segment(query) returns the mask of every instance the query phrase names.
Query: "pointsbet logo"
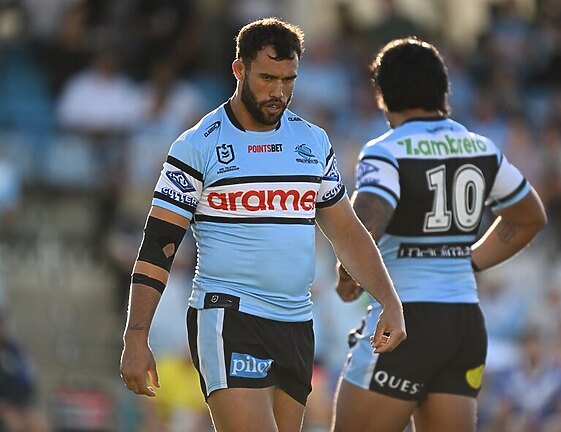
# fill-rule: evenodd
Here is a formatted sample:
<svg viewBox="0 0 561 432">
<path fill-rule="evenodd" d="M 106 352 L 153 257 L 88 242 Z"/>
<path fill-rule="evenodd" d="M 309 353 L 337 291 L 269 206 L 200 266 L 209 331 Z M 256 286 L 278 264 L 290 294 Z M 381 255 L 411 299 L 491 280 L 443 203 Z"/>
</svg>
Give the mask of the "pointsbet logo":
<svg viewBox="0 0 561 432">
<path fill-rule="evenodd" d="M 481 154 L 487 152 L 487 145 L 483 140 L 466 137 L 451 137 L 445 133 L 445 141 L 435 140 L 422 140 L 414 142 L 410 137 L 397 142 L 398 145 L 405 147 L 405 151 L 407 155 L 422 156 L 441 156 L 467 154 Z"/>
<path fill-rule="evenodd" d="M 232 354 L 230 366 L 230 376 L 246 378 L 263 378 L 267 376 L 268 372 L 271 368 L 273 361 L 272 359 L 260 359 L 247 354 L 233 352 Z"/>
</svg>

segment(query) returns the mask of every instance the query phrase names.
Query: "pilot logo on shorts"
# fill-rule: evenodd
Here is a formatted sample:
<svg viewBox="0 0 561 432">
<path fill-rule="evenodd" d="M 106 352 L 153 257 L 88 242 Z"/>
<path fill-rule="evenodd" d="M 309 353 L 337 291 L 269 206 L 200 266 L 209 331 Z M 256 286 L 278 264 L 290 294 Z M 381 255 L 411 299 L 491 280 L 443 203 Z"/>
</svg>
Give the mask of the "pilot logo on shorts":
<svg viewBox="0 0 561 432">
<path fill-rule="evenodd" d="M 233 352 L 231 357 L 230 368 L 230 376 L 234 377 L 249 378 L 263 378 L 267 376 L 268 372 L 271 368 L 273 361 L 272 359 L 260 359 L 247 354 Z"/>
<path fill-rule="evenodd" d="M 222 144 L 218 146 L 217 145 L 216 149 L 218 160 L 220 163 L 227 164 L 231 163 L 235 158 L 234 150 L 232 144 Z"/>
</svg>

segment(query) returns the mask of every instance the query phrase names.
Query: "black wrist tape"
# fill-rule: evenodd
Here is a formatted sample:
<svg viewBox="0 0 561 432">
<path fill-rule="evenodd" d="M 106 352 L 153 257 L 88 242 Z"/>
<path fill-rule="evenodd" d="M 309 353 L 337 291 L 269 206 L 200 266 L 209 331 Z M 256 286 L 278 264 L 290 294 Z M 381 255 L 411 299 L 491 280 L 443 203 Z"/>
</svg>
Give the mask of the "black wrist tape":
<svg viewBox="0 0 561 432">
<path fill-rule="evenodd" d="M 162 294 L 166 286 L 164 283 L 158 280 L 139 273 L 134 273 L 132 276 L 132 283 L 134 284 L 136 283 L 148 286 L 153 288 L 161 294 Z"/>
</svg>

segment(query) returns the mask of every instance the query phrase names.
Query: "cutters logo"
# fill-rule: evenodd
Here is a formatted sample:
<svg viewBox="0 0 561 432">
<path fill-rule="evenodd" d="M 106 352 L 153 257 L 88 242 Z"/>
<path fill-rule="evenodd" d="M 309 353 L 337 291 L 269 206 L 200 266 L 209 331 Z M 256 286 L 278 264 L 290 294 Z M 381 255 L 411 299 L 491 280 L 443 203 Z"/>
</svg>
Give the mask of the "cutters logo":
<svg viewBox="0 0 561 432">
<path fill-rule="evenodd" d="M 227 164 L 231 163 L 235 158 L 234 150 L 232 144 L 222 144 L 218 146 L 217 145 L 216 149 L 218 160 L 220 163 Z"/>
<path fill-rule="evenodd" d="M 340 192 L 343 187 L 343 185 L 340 181 L 336 186 L 327 192 L 322 196 L 322 200 L 324 201 L 328 201 L 333 198 Z"/>
<path fill-rule="evenodd" d="M 289 204 L 292 210 L 297 211 L 301 210 L 308 211 L 314 210 L 317 193 L 313 190 L 308 190 L 302 193 L 294 189 L 286 190 L 277 189 L 273 190 L 253 190 L 230 192 L 211 192 L 208 196 L 207 200 L 210 207 L 214 209 L 228 211 L 246 210 L 252 212 L 272 210 L 278 210 L 289 211 Z"/>
<path fill-rule="evenodd" d="M 404 379 L 393 376 L 384 371 L 379 371 L 374 374 L 374 380 L 380 387 L 394 389 L 406 394 L 413 395 L 419 393 L 423 387 L 423 383 L 415 383 L 409 380 Z"/>
<path fill-rule="evenodd" d="M 204 134 L 205 139 L 207 137 L 219 128 L 221 123 L 220 121 L 216 121 L 210 125 L 206 130 Z"/>
<path fill-rule="evenodd" d="M 166 176 L 170 179 L 172 183 L 176 186 L 184 193 L 195 191 L 195 187 L 190 183 L 186 175 L 181 171 L 167 171 Z"/>
<path fill-rule="evenodd" d="M 296 159 L 297 162 L 311 164 L 315 164 L 319 163 L 312 151 L 305 143 L 296 146 L 295 151 L 301 157 Z"/>
<path fill-rule="evenodd" d="M 181 193 L 169 188 L 162 188 L 160 192 L 177 201 L 188 205 L 192 207 L 197 207 L 198 203 L 198 200 L 190 195 Z"/>
<path fill-rule="evenodd" d="M 273 363 L 273 359 L 259 359 L 248 354 L 244 354 L 233 352 L 231 357 L 230 368 L 230 376 L 248 378 L 263 378 L 267 376 L 268 372 L 271 368 Z"/>
</svg>

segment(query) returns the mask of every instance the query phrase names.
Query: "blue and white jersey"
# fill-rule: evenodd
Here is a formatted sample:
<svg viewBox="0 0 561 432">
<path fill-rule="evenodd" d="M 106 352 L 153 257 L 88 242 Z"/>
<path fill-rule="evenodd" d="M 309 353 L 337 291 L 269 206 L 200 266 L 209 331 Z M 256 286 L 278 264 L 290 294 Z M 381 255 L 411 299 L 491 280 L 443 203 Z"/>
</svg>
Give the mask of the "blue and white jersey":
<svg viewBox="0 0 561 432">
<path fill-rule="evenodd" d="M 462 125 L 447 118 L 408 121 L 365 145 L 359 157 L 356 174 L 356 188 L 359 193 L 373 193 L 385 198 L 396 210 L 385 234 L 377 243 L 402 302 L 417 302 L 474 303 L 478 302 L 475 280 L 471 266 L 471 246 L 475 241 L 485 206 L 497 210 L 516 203 L 530 191 L 530 185 L 517 168 L 512 165 L 492 141 L 469 131 Z"/>
<path fill-rule="evenodd" d="M 227 103 L 207 115 L 195 126 L 180 136 L 172 146 L 155 189 L 153 204 L 189 218 L 198 249 L 197 266 L 189 305 L 195 308 L 204 308 L 206 293 L 221 293 L 238 297 L 240 311 L 261 317 L 284 321 L 304 321 L 312 318 L 310 290 L 315 271 L 315 208 L 330 206 L 340 201 L 346 194 L 331 145 L 325 131 L 286 110 L 276 130 L 264 132 L 245 131 L 236 120 L 230 107 Z"/>
</svg>

